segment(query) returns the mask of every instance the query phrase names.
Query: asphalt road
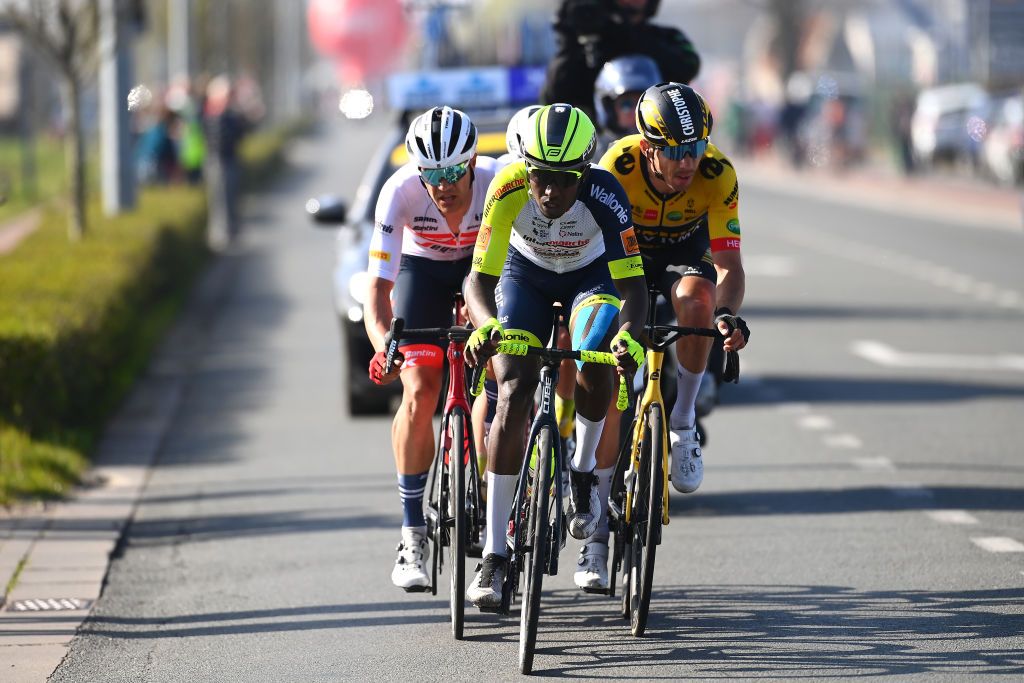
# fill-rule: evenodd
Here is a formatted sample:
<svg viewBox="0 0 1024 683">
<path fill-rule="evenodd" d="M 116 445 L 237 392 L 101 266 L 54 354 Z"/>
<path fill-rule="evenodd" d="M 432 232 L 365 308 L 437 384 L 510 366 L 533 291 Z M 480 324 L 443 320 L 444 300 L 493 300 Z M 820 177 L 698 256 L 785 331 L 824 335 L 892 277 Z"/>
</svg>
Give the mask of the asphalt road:
<svg viewBox="0 0 1024 683">
<path fill-rule="evenodd" d="M 743 311 L 753 330 L 740 385 L 727 387 L 722 403 L 707 421 L 706 477 L 698 494 L 672 497 L 672 520 L 661 546 L 647 637 L 634 640 L 610 600 L 575 591 L 570 571 L 577 544 L 565 547 L 561 575 L 546 581 L 535 671 L 540 675 L 592 679 L 839 679 L 881 676 L 897 680 L 1015 679 L 1024 675 L 1024 290 L 1021 234 L 791 197 L 745 185 L 741 199 L 749 294 Z M 468 610 L 465 642 L 450 638 L 446 585 L 437 596 L 404 594 L 389 584 L 401 515 L 389 445 L 390 419 L 348 419 L 341 392 L 339 345 L 330 296 L 331 234 L 310 228 L 301 209 L 306 197 L 333 188 L 350 196 L 373 141 L 374 126 L 350 124 L 295 147 L 296 170 L 276 190 L 248 203 L 250 230 L 222 268 L 223 294 L 205 329 L 205 352 L 186 366 L 187 392 L 100 600 L 51 681 L 150 681 L 503 680 L 517 677 L 518 612 L 505 619 Z"/>
</svg>

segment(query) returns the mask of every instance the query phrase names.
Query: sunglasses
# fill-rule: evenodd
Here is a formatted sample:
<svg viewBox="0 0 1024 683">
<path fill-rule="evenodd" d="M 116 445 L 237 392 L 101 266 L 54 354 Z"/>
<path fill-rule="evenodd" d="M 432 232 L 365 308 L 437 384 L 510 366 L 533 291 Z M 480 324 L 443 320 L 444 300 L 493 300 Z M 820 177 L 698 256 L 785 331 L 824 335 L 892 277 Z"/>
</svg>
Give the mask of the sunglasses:
<svg viewBox="0 0 1024 683">
<path fill-rule="evenodd" d="M 425 182 L 436 187 L 440 185 L 443 181 L 453 185 L 466 175 L 469 169 L 469 161 L 443 168 L 433 169 L 420 169 L 420 175 Z"/>
<path fill-rule="evenodd" d="M 657 147 L 658 151 L 665 157 L 670 160 L 679 161 L 689 156 L 695 159 L 700 159 L 706 151 L 709 140 L 707 138 L 696 141 L 667 147 Z"/>
<path fill-rule="evenodd" d="M 528 171 L 532 180 L 542 187 L 552 186 L 560 188 L 569 188 L 579 182 L 583 174 L 582 171 L 555 171 L 532 168 L 528 167 Z"/>
<path fill-rule="evenodd" d="M 614 105 L 617 110 L 623 112 L 631 112 L 635 111 L 639 97 L 635 96 L 621 96 L 615 101 Z"/>
</svg>

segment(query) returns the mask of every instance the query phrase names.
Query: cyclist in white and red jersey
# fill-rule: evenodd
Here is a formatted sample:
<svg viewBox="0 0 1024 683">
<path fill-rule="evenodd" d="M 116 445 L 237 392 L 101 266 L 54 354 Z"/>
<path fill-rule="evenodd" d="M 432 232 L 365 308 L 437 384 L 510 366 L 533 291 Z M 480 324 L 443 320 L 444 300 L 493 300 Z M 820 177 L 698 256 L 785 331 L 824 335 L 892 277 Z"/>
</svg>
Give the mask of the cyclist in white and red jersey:
<svg viewBox="0 0 1024 683">
<path fill-rule="evenodd" d="M 433 108 L 413 120 L 405 140 L 410 160 L 386 181 L 377 200 L 374 233 L 369 246 L 369 291 L 364 310 L 365 327 L 376 352 L 369 366 L 370 379 L 381 385 L 402 378 L 403 400 L 393 424 L 392 439 L 403 511 L 402 537 L 392 575 L 393 584 L 408 591 L 426 591 L 430 582 L 426 567 L 429 550 L 423 508 L 423 495 L 434 448 L 432 417 L 439 398 L 445 354 L 442 342 L 401 341 L 395 365 L 385 369 L 386 337 L 392 317 L 402 317 L 409 328 L 450 326 L 452 298 L 461 288 L 471 263 L 489 184 L 498 168 L 493 158 L 476 156 L 477 131 L 467 114 L 446 106 Z"/>
</svg>

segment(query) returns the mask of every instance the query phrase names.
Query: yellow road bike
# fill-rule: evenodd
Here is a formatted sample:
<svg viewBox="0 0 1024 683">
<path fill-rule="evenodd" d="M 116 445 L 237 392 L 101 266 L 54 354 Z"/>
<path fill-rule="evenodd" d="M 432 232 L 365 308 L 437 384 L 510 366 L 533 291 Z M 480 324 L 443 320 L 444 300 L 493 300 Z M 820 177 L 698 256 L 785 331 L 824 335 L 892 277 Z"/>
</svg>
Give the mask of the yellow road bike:
<svg viewBox="0 0 1024 683">
<path fill-rule="evenodd" d="M 632 635 L 639 637 L 644 634 L 650 603 L 657 547 L 660 543 L 662 526 L 668 524 L 669 443 L 666 422 L 667 411 L 661 390 L 662 368 L 666 350 L 680 337 L 690 335 L 713 337 L 721 337 L 719 330 L 654 324 L 655 306 L 659 292 L 653 288 L 649 290 L 650 301 L 648 319 L 645 329 L 647 350 L 643 393 L 636 405 L 629 438 L 624 443 L 615 469 L 609 502 L 609 530 L 614 533 L 612 568 L 612 577 L 621 573 L 621 617 L 630 619 Z M 615 582 L 613 577 L 608 591 L 612 597 L 615 592 Z"/>
</svg>

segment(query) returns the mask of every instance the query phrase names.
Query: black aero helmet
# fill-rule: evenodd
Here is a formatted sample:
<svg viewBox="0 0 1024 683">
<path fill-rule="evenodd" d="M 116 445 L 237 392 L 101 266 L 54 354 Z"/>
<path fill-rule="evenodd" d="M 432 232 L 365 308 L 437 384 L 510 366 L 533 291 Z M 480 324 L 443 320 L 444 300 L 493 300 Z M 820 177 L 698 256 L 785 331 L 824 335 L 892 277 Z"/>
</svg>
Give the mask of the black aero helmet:
<svg viewBox="0 0 1024 683">
<path fill-rule="evenodd" d="M 638 102 L 636 112 L 636 124 L 639 131 L 650 144 L 659 147 L 671 147 L 709 138 L 713 124 L 713 117 L 703 97 L 693 89 L 685 84 L 674 82 L 664 82 L 650 87 L 645 91 Z"/>
</svg>

